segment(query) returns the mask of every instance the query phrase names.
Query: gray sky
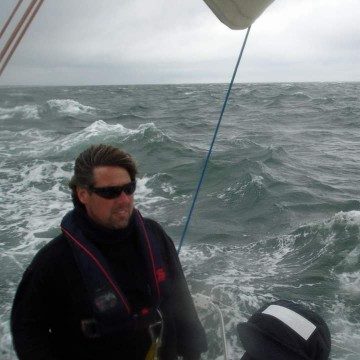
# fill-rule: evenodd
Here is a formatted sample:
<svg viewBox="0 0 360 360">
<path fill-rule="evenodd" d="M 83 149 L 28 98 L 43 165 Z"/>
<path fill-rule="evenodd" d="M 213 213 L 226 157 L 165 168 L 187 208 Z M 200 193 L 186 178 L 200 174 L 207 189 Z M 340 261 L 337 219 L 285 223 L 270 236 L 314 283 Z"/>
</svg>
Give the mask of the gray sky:
<svg viewBox="0 0 360 360">
<path fill-rule="evenodd" d="M 0 80 L 0 85 L 71 85 L 228 82 L 230 78 L 246 31 L 230 30 L 220 22 L 202 0 L 46 0 Z M 276 0 L 253 25 L 236 81 L 241 82 L 341 81 L 360 81 L 360 0 Z M 0 22 L 2 26 L 17 0 L 0 0 Z"/>
</svg>

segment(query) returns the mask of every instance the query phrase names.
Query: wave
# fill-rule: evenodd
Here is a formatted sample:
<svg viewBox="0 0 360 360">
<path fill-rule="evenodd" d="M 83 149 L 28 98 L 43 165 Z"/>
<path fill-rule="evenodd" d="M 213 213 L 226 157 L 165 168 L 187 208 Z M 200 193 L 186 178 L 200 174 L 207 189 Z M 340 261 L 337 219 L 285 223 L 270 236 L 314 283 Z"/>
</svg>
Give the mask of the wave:
<svg viewBox="0 0 360 360">
<path fill-rule="evenodd" d="M 60 113 L 70 115 L 87 114 L 92 113 L 95 109 L 96 108 L 90 106 L 84 105 L 74 100 L 70 99 L 54 99 L 46 101 L 51 110 L 52 108 Z"/>
<path fill-rule="evenodd" d="M 319 296 L 331 297 L 323 291 L 334 291 L 334 297 L 339 290 L 347 292 L 347 297 L 353 301 L 357 301 L 360 290 L 359 276 L 360 272 L 360 241 L 359 237 L 360 223 L 360 211 L 338 212 L 326 221 L 300 227 L 290 234 L 269 238 L 265 237 L 249 243 L 245 242 L 240 237 L 238 245 L 226 246 L 205 244 L 192 246 L 185 246 L 182 261 L 192 269 L 188 273 L 195 283 L 206 284 L 203 289 L 228 305 L 245 307 L 257 305 L 264 299 L 280 298 L 284 290 L 287 297 L 291 294 L 285 288 L 292 288 L 291 296 L 295 300 L 311 298 L 319 291 Z M 346 267 L 338 268 L 345 263 Z"/>
<path fill-rule="evenodd" d="M 132 112 L 133 111 L 148 111 L 149 109 L 149 107 L 143 105 L 137 104 L 138 105 L 134 105 L 130 107 L 130 111 Z"/>
<path fill-rule="evenodd" d="M 18 106 L 10 108 L 0 108 L 0 120 L 13 119 L 11 118 L 19 117 L 22 119 L 40 119 L 39 110 L 39 109 L 38 105 L 21 105 L 23 106 Z"/>
<path fill-rule="evenodd" d="M 334 97 L 333 97 L 327 96 L 329 97 L 316 98 L 312 99 L 312 103 L 316 105 L 326 105 L 335 104 L 336 100 Z"/>
<path fill-rule="evenodd" d="M 287 94 L 285 96 L 292 99 L 303 100 L 312 99 L 311 96 L 310 96 L 306 94 L 302 91 L 298 91 L 292 94 L 291 95 Z"/>
<path fill-rule="evenodd" d="M 0 132 L 0 137 L 2 141 L 0 143 L 0 150 L 3 156 L 10 157 L 18 158 L 20 159 L 30 157 L 38 157 L 38 155 L 43 153 L 46 154 L 50 149 L 51 151 L 51 146 L 58 136 L 57 136 L 52 132 L 47 130 L 31 129 L 27 129 L 19 132 L 13 131 L 4 131 Z"/>
<path fill-rule="evenodd" d="M 34 102 L 34 98 L 30 93 L 20 92 L 12 92 L 14 93 L 10 93 L 6 94 L 6 98 L 7 97 L 17 100 L 15 101 L 33 102 Z"/>
<path fill-rule="evenodd" d="M 43 160 L 38 160 L 32 163 L 24 162 L 17 165 L 19 171 L 14 171 L 7 166 L 2 167 L 9 182 L 0 188 L 0 195 L 4 200 L 2 203 L 3 214 L 5 219 L 2 224 L 4 230 L 8 233 L 11 240 L 11 248 L 2 251 L 2 254 L 18 260 L 23 264 L 27 262 L 35 252 L 49 240 L 58 233 L 59 218 L 67 212 L 71 207 L 70 196 L 67 184 L 70 174 L 70 169 L 66 162 L 50 162 Z"/>
<path fill-rule="evenodd" d="M 110 122 L 117 121 L 134 120 L 145 120 L 146 118 L 146 117 L 138 115 L 131 113 L 123 113 L 121 114 L 116 116 L 110 117 L 109 116 L 106 120 Z"/>
<path fill-rule="evenodd" d="M 354 210 L 346 212 L 341 211 L 337 213 L 331 218 L 321 223 L 316 223 L 300 227 L 288 236 L 293 240 L 293 253 L 287 261 L 291 261 L 298 264 L 302 268 L 301 273 L 305 276 L 313 276 L 313 274 L 317 274 L 321 276 L 328 276 L 332 273 L 341 274 L 345 274 L 349 272 L 355 272 L 360 270 L 360 262 L 358 261 L 360 253 L 360 211 Z"/>
<path fill-rule="evenodd" d="M 68 140 L 65 142 L 74 142 L 74 143 L 88 139 L 90 137 L 95 137 L 99 136 L 105 137 L 109 140 L 119 139 L 119 135 L 123 142 L 130 141 L 136 141 L 141 139 L 150 142 L 162 142 L 169 138 L 160 130 L 156 127 L 154 123 L 150 123 L 140 124 L 137 129 L 132 129 L 124 127 L 122 124 L 109 124 L 102 120 L 98 120 L 86 128 L 77 133 L 68 136 Z"/>
<path fill-rule="evenodd" d="M 284 88 L 288 90 L 298 90 L 303 88 L 296 83 L 279 83 L 281 84 L 277 84 L 281 87 L 279 88 Z"/>
<path fill-rule="evenodd" d="M 226 188 L 224 192 L 217 195 L 218 198 L 228 203 L 234 203 L 241 204 L 247 207 L 256 205 L 254 204 L 263 197 L 266 191 L 263 182 L 264 178 L 259 175 L 251 175 L 250 173 L 246 173 L 239 182 L 237 181 Z"/>
<path fill-rule="evenodd" d="M 281 93 L 279 94 L 266 99 L 267 103 L 265 103 L 265 107 L 272 108 L 281 106 L 285 105 L 285 101 L 287 105 L 287 107 L 289 102 L 293 102 L 291 103 L 298 102 L 311 101 L 312 97 L 301 91 L 297 91 L 299 92 L 289 93 Z"/>
<path fill-rule="evenodd" d="M 64 136 L 59 135 L 57 132 L 46 130 L 30 129 L 19 132 L 3 131 L 0 135 L 5 140 L 1 144 L 0 151 L 4 152 L 5 156 L 13 156 L 27 158 L 63 158 L 81 152 L 86 147 L 98 143 L 107 143 L 117 146 L 121 145 L 131 153 L 136 152 L 139 143 L 142 143 L 142 148 L 150 154 L 155 151 L 160 153 L 164 152 L 168 156 L 174 155 L 175 165 L 182 161 L 181 156 L 191 157 L 193 153 L 191 149 L 173 139 L 155 126 L 154 123 L 147 123 L 141 124 L 135 129 L 131 129 L 119 124 L 109 124 L 101 120 L 97 120 L 89 126 L 77 132 Z M 14 148 L 16 152 L 10 150 Z"/>
<path fill-rule="evenodd" d="M 226 141 L 230 142 L 229 143 L 229 144 L 234 145 L 237 149 L 242 150 L 249 149 L 260 150 L 264 148 L 264 147 L 252 140 L 246 138 L 242 138 L 237 136 L 235 136 Z"/>
<path fill-rule="evenodd" d="M 352 296 L 357 298 L 360 294 L 360 271 L 356 271 L 352 272 L 349 272 L 336 275 L 340 284 L 340 289 L 345 292 L 349 293 Z M 359 259 L 359 251 L 356 251 L 356 261 L 360 260 Z"/>
<path fill-rule="evenodd" d="M 86 145 L 91 145 L 91 144 L 104 142 L 109 143 L 119 142 L 119 139 L 123 140 L 138 133 L 141 130 L 134 130 L 126 128 L 120 124 L 112 125 L 108 124 L 102 120 L 97 120 L 89 126 L 79 131 L 66 136 L 64 138 L 60 139 L 49 145 L 56 153 L 63 153 L 65 152 L 78 153 L 80 148 L 82 148 Z M 44 150 L 40 150 L 41 153 L 44 153 Z"/>
<path fill-rule="evenodd" d="M 154 182 L 157 182 L 158 175 L 156 174 L 152 176 L 145 176 L 137 180 L 137 190 L 135 195 L 135 199 L 137 204 L 137 208 L 142 211 L 145 216 L 149 215 L 161 218 L 164 214 L 166 204 L 168 201 L 167 197 L 155 193 L 154 189 L 157 189 L 153 185 Z M 171 190 L 171 184 L 162 184 L 165 186 L 169 185 Z"/>
<path fill-rule="evenodd" d="M 97 120 L 89 126 L 79 131 L 60 138 L 52 139 L 47 144 L 43 142 L 42 146 L 35 149 L 28 154 L 22 155 L 39 156 L 46 156 L 50 154 L 64 155 L 66 153 L 77 153 L 86 146 L 96 143 L 107 143 L 117 145 L 121 144 L 128 147 L 139 142 L 146 148 L 151 151 L 160 144 L 163 146 L 169 146 L 176 151 L 179 147 L 183 149 L 183 146 L 172 139 L 154 125 L 154 123 L 147 123 L 139 125 L 136 129 L 127 128 L 121 124 L 109 124 L 102 120 Z"/>
</svg>

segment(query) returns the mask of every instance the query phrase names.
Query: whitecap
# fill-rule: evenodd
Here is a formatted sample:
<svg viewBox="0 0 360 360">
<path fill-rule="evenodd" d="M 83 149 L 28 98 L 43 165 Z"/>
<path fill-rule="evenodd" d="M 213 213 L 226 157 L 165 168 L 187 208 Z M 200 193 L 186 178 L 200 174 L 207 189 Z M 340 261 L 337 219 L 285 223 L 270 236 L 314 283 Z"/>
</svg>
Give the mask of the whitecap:
<svg viewBox="0 0 360 360">
<path fill-rule="evenodd" d="M 77 148 L 82 145 L 104 142 L 106 138 L 106 143 L 111 143 L 114 141 L 118 142 L 135 141 L 139 141 L 139 135 L 143 137 L 146 132 L 151 131 L 149 142 L 159 141 L 165 137 L 164 133 L 158 129 L 156 127 L 153 123 L 148 123 L 142 124 L 136 129 L 130 129 L 125 127 L 121 124 L 108 124 L 102 120 L 97 120 L 89 126 L 75 133 L 68 135 L 63 138 L 53 141 L 46 147 L 39 148 L 38 153 L 41 154 L 45 154 L 51 152 L 59 153 L 64 152 L 73 152 L 75 147 Z"/>
<path fill-rule="evenodd" d="M 49 146 L 53 143 L 54 139 L 54 133 L 50 131 L 44 131 L 37 129 L 27 129 L 19 132 L 5 131 L 0 133 L 1 142 L 0 143 L 0 151 L 4 151 L 5 156 L 19 155 L 27 157 L 33 155 L 37 155 L 44 150 L 47 154 Z"/>
<path fill-rule="evenodd" d="M 66 185 L 70 175 L 65 162 L 49 162 L 39 161 L 29 165 L 24 165 L 16 172 L 8 170 L 6 180 L 0 183 L 0 196 L 4 199 L 2 203 L 3 216 L 6 221 L 3 225 L 8 232 L 12 234 L 14 242 L 12 248 L 4 251 L 3 254 L 10 257 L 15 256 L 28 256 L 36 252 L 37 249 L 50 239 L 51 235 L 47 235 L 50 229 L 57 229 L 62 215 L 72 207 L 70 193 Z"/>
<path fill-rule="evenodd" d="M 15 106 L 17 107 L 9 108 L 0 108 L 0 120 L 4 120 L 16 117 L 18 116 L 22 119 L 40 119 L 38 105 L 32 105 L 28 104 L 30 105 Z"/>
<path fill-rule="evenodd" d="M 360 349 L 360 340 L 359 323 L 355 320 L 354 322 L 353 315 L 351 312 L 351 307 L 346 306 L 342 301 L 336 300 L 332 305 L 329 310 L 330 316 L 331 314 L 330 324 L 332 332 L 332 348 L 336 351 L 339 347 L 343 353 L 343 349 L 347 355 L 346 359 L 352 360 L 359 359 Z M 339 359 L 345 359 L 344 355 Z"/>
<path fill-rule="evenodd" d="M 164 209 L 164 205 L 167 201 L 167 199 L 163 197 L 159 196 L 154 196 L 153 191 L 148 184 L 158 175 L 154 175 L 149 177 L 145 176 L 137 180 L 137 189 L 135 195 L 135 200 L 138 208 L 143 212 L 145 216 L 150 215 L 153 217 L 160 217 L 163 213 Z"/>
<path fill-rule="evenodd" d="M 337 277 L 340 284 L 340 289 L 358 298 L 360 294 L 360 271 L 354 271 L 356 272 L 338 274 Z"/>
<path fill-rule="evenodd" d="M 144 130 L 134 130 L 128 129 L 120 124 L 110 125 L 101 120 L 100 120 L 93 123 L 89 126 L 77 132 L 68 135 L 64 137 L 55 136 L 55 133 L 48 131 L 41 131 L 37 129 L 28 129 L 20 132 L 14 133 L 12 137 L 17 143 L 11 142 L 10 147 L 16 149 L 17 154 L 27 157 L 29 156 L 38 158 L 50 154 L 60 154 L 66 152 L 72 152 L 81 145 L 88 144 L 92 144 L 98 142 L 103 142 L 105 137 L 107 141 L 118 140 L 119 136 L 123 136 L 125 139 L 133 134 L 136 134 Z"/>
<path fill-rule="evenodd" d="M 354 210 L 346 212 L 341 211 L 341 212 L 335 214 L 332 220 L 333 224 L 349 226 L 360 226 L 360 211 Z"/>
<path fill-rule="evenodd" d="M 176 187 L 169 183 L 163 183 L 162 185 L 161 183 L 161 188 L 164 192 L 170 194 L 168 195 L 173 195 L 175 193 L 175 189 Z"/>
<path fill-rule="evenodd" d="M 226 202 L 230 202 L 236 199 L 238 201 L 242 199 L 248 192 L 253 190 L 260 194 L 264 187 L 263 182 L 264 178 L 259 175 L 249 175 L 245 181 L 236 182 L 235 184 L 231 185 L 225 189 L 225 191 L 217 195 L 217 199 L 218 198 Z"/>
<path fill-rule="evenodd" d="M 2 357 L 0 357 L 4 360 L 7 360 L 16 359 L 16 358 L 15 352 L 12 345 L 12 340 L 10 332 L 10 321 L 8 320 L 4 320 L 4 316 L 0 316 L 0 346 Z M 5 311 L 10 313 L 10 310 Z"/>
<path fill-rule="evenodd" d="M 48 100 L 47 103 L 51 109 L 55 109 L 56 110 L 60 113 L 72 115 L 92 113 L 95 108 L 91 106 L 84 105 L 74 100 L 70 99 L 51 99 L 53 100 Z"/>
</svg>

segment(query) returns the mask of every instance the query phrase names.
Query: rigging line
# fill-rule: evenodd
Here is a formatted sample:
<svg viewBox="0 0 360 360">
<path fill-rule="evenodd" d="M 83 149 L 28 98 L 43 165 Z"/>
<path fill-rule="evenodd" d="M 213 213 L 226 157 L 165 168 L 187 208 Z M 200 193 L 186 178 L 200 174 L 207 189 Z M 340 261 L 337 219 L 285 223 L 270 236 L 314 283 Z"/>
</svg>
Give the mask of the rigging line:
<svg viewBox="0 0 360 360">
<path fill-rule="evenodd" d="M 216 127 L 210 147 L 208 151 L 207 155 L 202 171 L 200 179 L 197 185 L 197 188 L 195 192 L 190 210 L 187 219 L 177 251 L 180 253 L 181 248 L 184 241 L 185 237 L 191 218 L 195 205 L 198 196 L 205 174 L 206 169 L 208 164 L 220 125 L 227 103 L 233 84 L 237 71 L 240 61 L 242 57 L 243 53 L 251 27 L 251 25 L 247 30 L 242 46 L 229 86 L 224 102 L 218 122 Z"/>
<path fill-rule="evenodd" d="M 36 5 L 33 11 L 24 27 L 15 43 L 0 69 L 0 77 L 12 56 L 18 45 L 22 39 L 27 30 L 35 16 L 40 8 L 44 1 L 45 0 L 39 0 L 39 1 Z M 35 4 L 36 2 L 38 0 L 35 0 Z M 0 63 L 1 61 L 3 59 L 0 59 Z"/>
<path fill-rule="evenodd" d="M 22 17 L 16 27 L 13 31 L 11 35 L 0 54 L 0 62 L 2 61 L 9 48 L 12 44 L 14 40 L 15 39 L 24 23 L 38 0 L 32 0 Z"/>
<path fill-rule="evenodd" d="M 19 0 L 8 19 L 4 25 L 0 33 L 0 39 L 1 39 L 7 28 L 14 16 L 20 6 L 23 1 L 24 0 Z"/>
</svg>

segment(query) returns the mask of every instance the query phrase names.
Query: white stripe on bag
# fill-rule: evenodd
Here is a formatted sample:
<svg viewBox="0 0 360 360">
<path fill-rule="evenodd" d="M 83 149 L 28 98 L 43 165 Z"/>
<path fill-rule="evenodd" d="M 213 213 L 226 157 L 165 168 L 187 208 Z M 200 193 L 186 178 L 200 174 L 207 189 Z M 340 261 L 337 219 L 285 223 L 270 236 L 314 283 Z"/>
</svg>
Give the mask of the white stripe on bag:
<svg viewBox="0 0 360 360">
<path fill-rule="evenodd" d="M 262 313 L 270 315 L 276 318 L 286 324 L 303 338 L 306 340 L 310 337 L 315 330 L 316 326 L 308 320 L 302 316 L 295 312 L 289 309 L 282 306 L 276 305 L 271 305 L 266 309 Z"/>
</svg>

